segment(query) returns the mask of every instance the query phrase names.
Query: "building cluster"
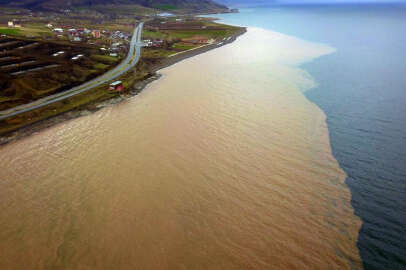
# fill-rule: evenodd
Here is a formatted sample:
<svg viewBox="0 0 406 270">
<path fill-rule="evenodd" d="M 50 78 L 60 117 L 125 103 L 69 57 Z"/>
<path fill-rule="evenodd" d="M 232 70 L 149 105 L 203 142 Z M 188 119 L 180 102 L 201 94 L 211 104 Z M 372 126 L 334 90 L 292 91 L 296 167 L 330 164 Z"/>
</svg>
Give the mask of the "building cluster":
<svg viewBox="0 0 406 270">
<path fill-rule="evenodd" d="M 182 39 L 183 44 L 184 43 L 188 43 L 196 45 L 202 45 L 214 42 L 214 40 L 210 40 L 206 38 L 184 38 L 186 39 Z"/>
<path fill-rule="evenodd" d="M 147 47 L 162 47 L 163 43 L 163 40 L 159 39 L 153 39 L 155 40 L 147 39 L 145 40 L 143 40 L 144 46 Z"/>
<path fill-rule="evenodd" d="M 122 81 L 116 81 L 114 82 L 109 85 L 109 89 L 110 91 L 114 91 L 121 92 L 123 90 L 123 86 Z"/>
<path fill-rule="evenodd" d="M 130 39 L 130 35 L 127 34 L 123 32 L 119 31 L 115 31 L 110 33 L 109 32 L 109 37 L 112 39 L 117 39 L 128 40 Z"/>
<path fill-rule="evenodd" d="M 8 27 L 11 28 L 21 28 L 22 26 L 21 22 L 16 20 L 11 20 L 13 21 L 8 21 Z"/>
<path fill-rule="evenodd" d="M 119 31 L 115 31 L 111 32 L 106 30 L 91 29 L 83 28 L 75 28 L 71 26 L 67 25 L 63 25 L 59 27 L 54 27 L 50 22 L 46 26 L 52 30 L 58 37 L 66 36 L 70 40 L 74 42 L 88 41 L 92 39 L 108 39 L 112 41 L 119 40 L 127 41 L 130 40 L 131 36 L 125 32 Z M 93 44 L 98 42 L 92 42 Z"/>
</svg>

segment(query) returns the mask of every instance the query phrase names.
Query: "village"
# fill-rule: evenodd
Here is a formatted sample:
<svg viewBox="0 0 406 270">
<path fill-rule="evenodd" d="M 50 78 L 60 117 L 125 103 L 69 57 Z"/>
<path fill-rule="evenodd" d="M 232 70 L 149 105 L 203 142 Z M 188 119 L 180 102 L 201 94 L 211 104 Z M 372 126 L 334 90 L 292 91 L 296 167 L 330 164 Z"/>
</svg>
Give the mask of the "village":
<svg viewBox="0 0 406 270">
<path fill-rule="evenodd" d="M 63 41 L 80 44 L 87 44 L 100 47 L 104 51 L 109 52 L 113 57 L 117 57 L 121 52 L 124 53 L 131 38 L 131 32 L 134 26 L 134 23 L 121 24 L 120 26 L 123 30 L 111 29 L 111 27 L 104 29 L 101 27 L 96 29 L 89 27 L 87 23 L 80 23 L 81 21 L 74 23 L 63 23 L 50 21 L 39 26 L 36 22 L 36 27 L 40 35 L 33 35 L 32 31 L 28 31 L 33 23 L 29 20 L 10 19 L 7 23 L 7 29 L 3 28 L 0 23 L 0 33 L 4 38 L 8 32 L 15 36 L 16 34 L 30 38 L 39 38 L 49 41 Z M 217 26 L 209 25 L 201 19 L 196 19 L 195 17 L 173 16 L 167 12 L 153 16 L 148 15 L 144 17 L 147 21 L 143 40 L 145 47 L 152 47 L 156 48 L 163 47 L 167 48 L 172 46 L 175 49 L 190 45 L 199 45 L 208 44 L 214 42 L 216 36 L 212 36 L 210 32 L 216 32 L 216 30 L 223 30 L 225 29 Z M 184 32 L 179 35 L 175 32 Z M 59 21 L 58 16 L 55 21 Z M 140 20 L 135 20 L 136 23 Z"/>
<path fill-rule="evenodd" d="M 87 44 L 96 46 L 113 57 L 117 57 L 121 54 L 125 53 L 131 36 L 129 32 L 119 31 L 120 30 L 111 31 L 100 29 L 89 29 L 85 27 L 77 27 L 73 25 L 61 24 L 57 24 L 50 22 L 44 26 L 50 31 L 47 34 L 42 36 L 43 39 L 49 41 L 63 41 L 80 44 Z M 7 27 L 10 29 L 23 29 L 23 24 L 17 20 L 8 21 Z M 135 25 L 128 25 L 132 29 Z M 7 37 L 3 33 L 2 37 Z"/>
</svg>

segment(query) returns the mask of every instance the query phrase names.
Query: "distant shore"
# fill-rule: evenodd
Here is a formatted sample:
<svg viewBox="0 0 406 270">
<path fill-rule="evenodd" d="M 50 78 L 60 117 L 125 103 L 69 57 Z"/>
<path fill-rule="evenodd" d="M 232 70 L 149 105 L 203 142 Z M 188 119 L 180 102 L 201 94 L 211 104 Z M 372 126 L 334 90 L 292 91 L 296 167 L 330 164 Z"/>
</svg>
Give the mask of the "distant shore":
<svg viewBox="0 0 406 270">
<path fill-rule="evenodd" d="M 57 115 L 52 116 L 34 123 L 28 124 L 13 131 L 12 132 L 0 135 L 0 146 L 20 139 L 65 121 L 88 115 L 101 109 L 107 107 L 117 104 L 140 93 L 149 83 L 159 79 L 162 76 L 157 72 L 162 69 L 170 66 L 184 60 L 234 42 L 239 37 L 247 32 L 247 28 L 241 28 L 241 30 L 234 34 L 227 40 L 223 41 L 220 46 L 218 43 L 211 44 L 186 51 L 180 53 L 163 59 L 158 63 L 154 64 L 150 67 L 151 75 L 145 79 L 137 82 L 132 85 L 127 93 L 107 100 L 94 102 Z"/>
</svg>

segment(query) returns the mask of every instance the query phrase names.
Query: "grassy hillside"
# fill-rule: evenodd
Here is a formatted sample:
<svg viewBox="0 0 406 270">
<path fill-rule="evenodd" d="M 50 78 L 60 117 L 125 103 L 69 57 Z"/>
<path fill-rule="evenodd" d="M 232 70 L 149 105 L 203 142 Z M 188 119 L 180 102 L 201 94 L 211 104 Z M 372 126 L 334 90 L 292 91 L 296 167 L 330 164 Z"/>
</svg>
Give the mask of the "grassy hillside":
<svg viewBox="0 0 406 270">
<path fill-rule="evenodd" d="M 228 10 L 226 6 L 217 3 L 212 0 L 72 0 L 68 1 L 64 0 L 0 0 L 0 5 L 11 7 L 17 7 L 35 10 L 56 10 L 78 8 L 82 7 L 87 8 L 106 6 L 114 6 L 118 8 L 122 6 L 136 5 L 151 9 L 174 12 L 192 12 L 196 13 L 223 12 Z"/>
</svg>

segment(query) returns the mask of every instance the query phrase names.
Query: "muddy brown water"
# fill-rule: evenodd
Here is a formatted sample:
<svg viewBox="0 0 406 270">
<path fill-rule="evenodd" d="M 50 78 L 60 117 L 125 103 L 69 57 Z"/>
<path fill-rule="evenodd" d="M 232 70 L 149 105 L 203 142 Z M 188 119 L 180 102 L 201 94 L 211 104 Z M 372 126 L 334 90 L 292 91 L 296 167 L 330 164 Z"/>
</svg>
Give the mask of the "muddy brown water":
<svg viewBox="0 0 406 270">
<path fill-rule="evenodd" d="M 350 193 L 344 184 L 345 174 L 332 156 L 324 114 L 304 97 L 302 91 L 314 85 L 312 78 L 297 66 L 334 50 L 328 46 L 306 42 L 281 34 L 255 29 L 251 29 L 234 43 L 187 60 L 161 71 L 164 76 L 135 98 L 84 117 L 69 121 L 0 148 L 0 269 L 342 269 L 361 268 L 356 243 L 360 223 L 350 204 Z"/>
</svg>

